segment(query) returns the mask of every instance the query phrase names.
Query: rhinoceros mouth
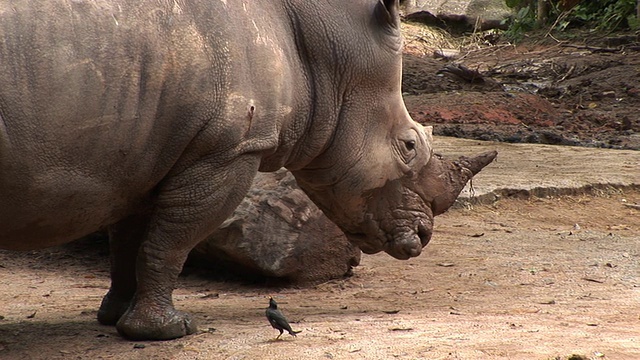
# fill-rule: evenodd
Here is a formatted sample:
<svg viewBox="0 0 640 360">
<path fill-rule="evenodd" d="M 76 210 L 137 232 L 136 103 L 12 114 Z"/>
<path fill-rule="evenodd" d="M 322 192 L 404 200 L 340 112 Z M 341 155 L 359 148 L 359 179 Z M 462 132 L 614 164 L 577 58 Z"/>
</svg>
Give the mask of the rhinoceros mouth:
<svg viewBox="0 0 640 360">
<path fill-rule="evenodd" d="M 403 231 L 395 235 L 392 240 L 385 243 L 384 249 L 388 254 L 397 259 L 404 260 L 408 259 L 412 257 L 416 257 L 421 254 L 423 247 L 427 245 L 431 238 L 432 232 L 429 230 L 430 228 L 426 222 L 420 222 L 417 226 L 417 228 L 409 231 Z"/>
<path fill-rule="evenodd" d="M 383 242 L 376 241 L 379 246 L 375 246 L 372 242 L 372 237 L 364 233 L 344 232 L 350 242 L 358 247 L 366 254 L 374 254 L 379 252 L 383 250 L 385 243 Z"/>
<path fill-rule="evenodd" d="M 362 233 L 344 232 L 350 242 L 359 247 L 365 254 L 374 254 L 384 250 L 388 254 L 397 259 L 404 260 L 420 255 L 423 247 L 427 245 L 431 238 L 432 233 L 429 225 L 426 221 L 418 222 L 417 228 L 409 231 L 401 232 L 395 235 L 390 235 L 383 238 L 379 235 L 373 236 Z"/>
</svg>

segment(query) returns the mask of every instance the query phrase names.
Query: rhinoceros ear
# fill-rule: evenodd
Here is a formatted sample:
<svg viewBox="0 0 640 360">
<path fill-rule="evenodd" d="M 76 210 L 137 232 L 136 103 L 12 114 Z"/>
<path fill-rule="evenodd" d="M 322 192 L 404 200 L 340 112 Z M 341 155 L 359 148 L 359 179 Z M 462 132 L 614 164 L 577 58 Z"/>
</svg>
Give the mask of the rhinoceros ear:
<svg viewBox="0 0 640 360">
<path fill-rule="evenodd" d="M 376 6 L 375 10 L 375 14 L 376 18 L 381 25 L 385 27 L 390 26 L 395 29 L 399 29 L 400 25 L 399 14 L 399 0 L 379 0 Z"/>
</svg>

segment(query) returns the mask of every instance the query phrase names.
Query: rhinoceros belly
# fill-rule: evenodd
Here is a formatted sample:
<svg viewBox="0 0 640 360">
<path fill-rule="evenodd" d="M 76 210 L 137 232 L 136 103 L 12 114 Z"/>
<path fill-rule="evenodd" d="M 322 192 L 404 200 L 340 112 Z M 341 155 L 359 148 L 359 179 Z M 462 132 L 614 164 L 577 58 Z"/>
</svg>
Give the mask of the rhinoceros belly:
<svg viewBox="0 0 640 360">
<path fill-rule="evenodd" d="M 111 184 L 99 179 L 63 170 L 53 169 L 35 176 L 21 179 L 15 179 L 10 183 L 6 181 L 0 184 L 0 248 L 14 250 L 28 250 L 57 245 L 71 241 L 98 230 L 121 219 L 131 210 L 133 201 L 131 194 L 124 195 Z"/>
</svg>

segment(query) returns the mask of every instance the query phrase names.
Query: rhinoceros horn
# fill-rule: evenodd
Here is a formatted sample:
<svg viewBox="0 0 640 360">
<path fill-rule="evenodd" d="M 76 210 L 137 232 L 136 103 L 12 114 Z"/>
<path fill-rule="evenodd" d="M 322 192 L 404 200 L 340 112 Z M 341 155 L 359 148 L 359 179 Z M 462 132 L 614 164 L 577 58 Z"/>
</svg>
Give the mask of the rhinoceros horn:
<svg viewBox="0 0 640 360">
<path fill-rule="evenodd" d="M 431 203 L 431 208 L 434 216 L 440 215 L 453 205 L 456 199 L 467 183 L 471 178 L 494 160 L 497 155 L 497 151 L 488 151 L 471 158 L 464 156 L 460 157 L 458 160 L 452 161 L 445 159 L 441 156 L 436 154 L 432 157 L 427 165 L 420 173 L 421 188 L 423 189 L 423 199 Z"/>
</svg>

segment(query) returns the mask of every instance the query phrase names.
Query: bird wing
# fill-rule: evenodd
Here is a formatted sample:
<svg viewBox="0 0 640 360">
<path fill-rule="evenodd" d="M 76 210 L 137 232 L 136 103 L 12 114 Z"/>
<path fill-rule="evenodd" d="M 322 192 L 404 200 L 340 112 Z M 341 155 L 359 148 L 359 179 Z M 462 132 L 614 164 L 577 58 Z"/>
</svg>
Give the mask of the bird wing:
<svg viewBox="0 0 640 360">
<path fill-rule="evenodd" d="M 270 309 L 267 316 L 272 326 L 278 328 L 278 327 L 284 329 L 288 331 L 292 331 L 291 327 L 283 314 L 278 310 L 276 310 Z"/>
</svg>

